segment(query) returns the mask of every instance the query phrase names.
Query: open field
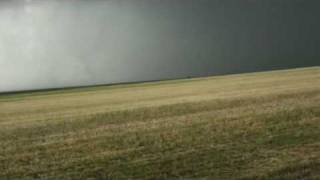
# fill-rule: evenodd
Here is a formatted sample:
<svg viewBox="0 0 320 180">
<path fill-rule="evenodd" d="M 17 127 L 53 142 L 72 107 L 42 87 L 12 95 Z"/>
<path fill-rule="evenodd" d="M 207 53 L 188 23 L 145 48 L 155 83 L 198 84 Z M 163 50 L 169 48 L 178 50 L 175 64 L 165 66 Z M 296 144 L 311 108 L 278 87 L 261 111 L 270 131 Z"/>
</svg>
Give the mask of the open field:
<svg viewBox="0 0 320 180">
<path fill-rule="evenodd" d="M 126 85 L 108 86 L 41 92 L 0 95 L 0 180 L 31 179 L 65 180 L 110 179 L 116 180 L 129 179 L 208 179 L 219 180 L 223 179 L 244 180 L 287 180 L 302 179 L 313 180 L 320 179 L 320 67 L 309 68 L 191 79 Z"/>
</svg>

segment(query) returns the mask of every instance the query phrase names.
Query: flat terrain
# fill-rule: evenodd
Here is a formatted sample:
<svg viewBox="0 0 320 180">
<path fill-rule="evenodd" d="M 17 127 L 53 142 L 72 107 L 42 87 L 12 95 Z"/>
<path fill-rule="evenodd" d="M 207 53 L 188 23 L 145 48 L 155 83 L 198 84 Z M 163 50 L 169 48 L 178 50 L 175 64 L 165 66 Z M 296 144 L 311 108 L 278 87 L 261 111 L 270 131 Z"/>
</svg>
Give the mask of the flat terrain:
<svg viewBox="0 0 320 180">
<path fill-rule="evenodd" d="M 193 179 L 202 180 L 206 179 L 219 180 L 225 179 L 238 180 L 292 180 L 296 179 L 313 180 L 320 179 L 320 67 L 244 74 L 159 82 L 85 88 L 28 93 L 0 95 L 0 180 L 31 179 L 66 180 L 123 179 Z"/>
</svg>

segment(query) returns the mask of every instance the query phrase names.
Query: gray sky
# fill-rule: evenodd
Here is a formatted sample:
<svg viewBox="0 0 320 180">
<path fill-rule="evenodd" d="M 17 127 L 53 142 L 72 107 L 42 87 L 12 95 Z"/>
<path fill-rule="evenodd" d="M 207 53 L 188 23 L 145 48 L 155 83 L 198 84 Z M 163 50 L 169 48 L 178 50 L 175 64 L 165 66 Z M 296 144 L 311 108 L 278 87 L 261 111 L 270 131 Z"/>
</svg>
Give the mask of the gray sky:
<svg viewBox="0 0 320 180">
<path fill-rule="evenodd" d="M 8 0 L 0 2 L 0 91 L 35 89 L 71 86 L 139 81 L 244 72 L 297 67 L 320 65 L 320 10 L 320 1 L 316 0 L 89 0 Z"/>
</svg>

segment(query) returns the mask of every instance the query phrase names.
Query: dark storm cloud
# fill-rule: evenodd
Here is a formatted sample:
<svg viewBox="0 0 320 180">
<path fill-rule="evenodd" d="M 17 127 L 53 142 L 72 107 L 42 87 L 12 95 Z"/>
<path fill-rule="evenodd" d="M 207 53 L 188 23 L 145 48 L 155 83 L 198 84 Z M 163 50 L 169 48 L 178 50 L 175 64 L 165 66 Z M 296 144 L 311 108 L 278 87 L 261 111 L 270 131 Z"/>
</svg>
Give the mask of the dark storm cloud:
<svg viewBox="0 0 320 180">
<path fill-rule="evenodd" d="M 8 0 L 0 2 L 0 91 L 45 88 L 148 80 L 243 72 L 307 66 L 320 65 L 320 22 L 318 22 L 320 2 L 316 0 L 188 0 L 96 0 L 89 1 L 83 0 L 56 1 L 52 0 Z"/>
</svg>

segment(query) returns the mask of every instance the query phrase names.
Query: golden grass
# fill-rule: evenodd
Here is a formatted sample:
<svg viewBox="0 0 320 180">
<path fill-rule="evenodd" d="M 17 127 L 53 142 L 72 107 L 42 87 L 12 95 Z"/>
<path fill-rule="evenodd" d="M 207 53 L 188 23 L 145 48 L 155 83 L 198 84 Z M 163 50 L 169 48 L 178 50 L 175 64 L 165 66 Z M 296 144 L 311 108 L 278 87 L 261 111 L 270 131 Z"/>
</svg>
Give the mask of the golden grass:
<svg viewBox="0 0 320 180">
<path fill-rule="evenodd" d="M 18 94 L 0 95 L 0 179 L 124 179 L 282 179 L 320 179 L 320 67 L 243 74 L 137 84 L 108 86 Z"/>
</svg>

